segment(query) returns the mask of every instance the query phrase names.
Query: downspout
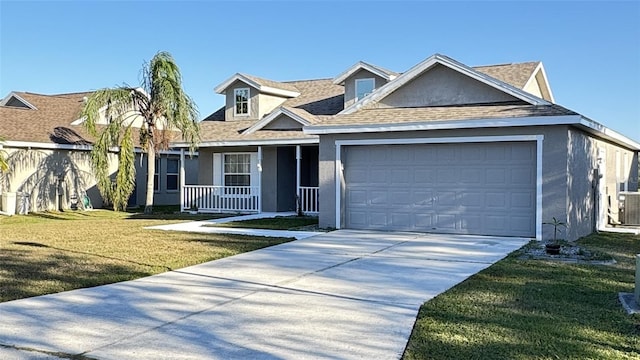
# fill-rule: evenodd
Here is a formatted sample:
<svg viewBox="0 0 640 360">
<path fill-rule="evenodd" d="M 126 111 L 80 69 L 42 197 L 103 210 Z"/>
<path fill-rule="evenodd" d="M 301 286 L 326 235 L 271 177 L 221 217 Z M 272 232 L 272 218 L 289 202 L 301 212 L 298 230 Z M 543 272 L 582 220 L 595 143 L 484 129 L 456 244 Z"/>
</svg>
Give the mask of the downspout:
<svg viewBox="0 0 640 360">
<path fill-rule="evenodd" d="M 296 199 L 297 211 L 298 215 L 302 215 L 302 204 L 300 184 L 301 184 L 301 146 L 296 144 Z"/>
</svg>

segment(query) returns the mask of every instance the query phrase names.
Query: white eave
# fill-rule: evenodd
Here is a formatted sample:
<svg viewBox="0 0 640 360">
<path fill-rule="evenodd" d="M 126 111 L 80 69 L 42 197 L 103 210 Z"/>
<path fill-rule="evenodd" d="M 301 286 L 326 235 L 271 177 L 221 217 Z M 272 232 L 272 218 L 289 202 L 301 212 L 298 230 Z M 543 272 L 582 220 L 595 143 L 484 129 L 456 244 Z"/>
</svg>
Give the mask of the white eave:
<svg viewBox="0 0 640 360">
<path fill-rule="evenodd" d="M 484 128 L 511 127 L 538 126 L 571 125 L 579 128 L 594 135 L 621 145 L 635 151 L 640 151 L 640 143 L 585 117 L 578 115 L 565 115 L 563 116 L 549 116 L 527 117 L 484 119 L 472 119 L 437 121 L 419 121 L 403 123 L 344 125 L 327 125 L 305 126 L 302 131 L 306 134 L 318 135 L 333 134 L 366 133 L 374 133 L 408 131 L 442 130 Z"/>
<path fill-rule="evenodd" d="M 11 93 L 4 98 L 4 99 L 0 100 L 0 106 L 4 106 L 8 103 L 11 98 L 15 98 L 29 108 L 33 110 L 37 110 L 37 107 L 30 103 L 15 92 L 11 92 Z"/>
<path fill-rule="evenodd" d="M 198 148 L 213 147 L 238 146 L 257 146 L 280 145 L 291 145 L 314 144 L 319 144 L 319 137 L 304 137 L 306 138 L 276 139 L 248 140 L 211 141 L 203 141 L 198 144 Z M 171 146 L 175 148 L 186 148 L 190 146 L 188 143 L 183 142 L 171 143 Z"/>
<path fill-rule="evenodd" d="M 378 76 L 388 81 L 394 80 L 397 76 L 388 72 L 382 70 L 372 65 L 365 62 L 359 61 L 333 79 L 333 84 L 339 85 L 344 83 L 345 80 L 357 72 L 361 70 L 365 70 Z"/>
<path fill-rule="evenodd" d="M 551 105 L 551 103 L 536 96 L 480 72 L 448 57 L 440 54 L 435 54 L 415 66 L 388 83 L 377 89 L 367 96 L 341 111 L 339 114 L 350 114 L 369 104 L 374 103 L 379 101 L 434 66 L 439 64 L 451 69 L 519 99 L 533 105 Z"/>
<path fill-rule="evenodd" d="M 260 92 L 263 93 L 293 98 L 298 96 L 301 94 L 299 92 L 276 88 L 268 86 L 263 85 L 251 79 L 240 73 L 236 73 L 236 74 L 232 76 L 219 85 L 215 87 L 214 91 L 219 94 L 223 94 L 230 85 L 237 81 L 241 81 L 249 86 L 254 88 Z"/>
<path fill-rule="evenodd" d="M 263 128 L 271 122 L 281 115 L 285 115 L 304 126 L 310 125 L 311 123 L 302 117 L 287 109 L 283 107 L 279 107 L 277 110 L 272 112 L 250 127 L 245 130 L 242 134 L 250 134 Z"/>
</svg>

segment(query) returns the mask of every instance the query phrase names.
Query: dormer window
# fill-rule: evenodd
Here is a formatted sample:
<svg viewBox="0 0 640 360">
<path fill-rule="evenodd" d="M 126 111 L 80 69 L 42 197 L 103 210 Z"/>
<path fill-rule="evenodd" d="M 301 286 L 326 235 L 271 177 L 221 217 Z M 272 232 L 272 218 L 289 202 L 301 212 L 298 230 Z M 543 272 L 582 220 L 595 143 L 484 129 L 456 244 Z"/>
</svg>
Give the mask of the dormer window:
<svg viewBox="0 0 640 360">
<path fill-rule="evenodd" d="M 366 78 L 364 79 L 356 79 L 355 82 L 356 101 L 362 99 L 373 91 L 375 87 L 375 79 L 373 78 Z"/>
<path fill-rule="evenodd" d="M 250 95 L 249 88 L 238 88 L 234 90 L 234 97 L 235 101 L 234 114 L 241 116 L 245 115 L 249 115 L 249 109 Z"/>
</svg>

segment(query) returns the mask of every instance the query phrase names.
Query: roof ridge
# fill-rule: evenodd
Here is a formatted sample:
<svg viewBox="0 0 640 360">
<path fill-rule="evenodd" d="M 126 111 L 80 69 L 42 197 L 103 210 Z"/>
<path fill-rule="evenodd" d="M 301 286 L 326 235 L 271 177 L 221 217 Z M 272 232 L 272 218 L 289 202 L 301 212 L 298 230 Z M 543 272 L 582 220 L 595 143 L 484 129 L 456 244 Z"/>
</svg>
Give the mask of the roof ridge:
<svg viewBox="0 0 640 360">
<path fill-rule="evenodd" d="M 504 63 L 485 65 L 481 65 L 471 66 L 471 68 L 475 68 L 473 69 L 484 67 L 495 67 L 506 66 L 519 65 L 526 64 L 539 63 L 542 61 L 526 61 L 522 62 L 518 62 Z"/>
<path fill-rule="evenodd" d="M 92 90 L 88 91 L 84 91 L 67 93 L 53 94 L 45 94 L 32 92 L 24 91 L 16 91 L 13 93 L 21 94 L 25 94 L 38 96 L 53 97 L 62 97 L 76 95 L 94 93 L 95 91 L 96 90 L 90 91 Z"/>
</svg>

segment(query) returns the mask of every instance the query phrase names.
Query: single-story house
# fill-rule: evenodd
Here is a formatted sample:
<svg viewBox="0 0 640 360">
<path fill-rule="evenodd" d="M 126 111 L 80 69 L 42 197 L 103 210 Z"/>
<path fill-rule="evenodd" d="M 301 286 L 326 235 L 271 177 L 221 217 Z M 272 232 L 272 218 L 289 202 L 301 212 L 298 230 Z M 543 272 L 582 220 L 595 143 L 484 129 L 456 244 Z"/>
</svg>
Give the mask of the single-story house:
<svg viewBox="0 0 640 360">
<path fill-rule="evenodd" d="M 197 208 L 201 211 L 234 211 L 249 212 L 298 210 L 318 214 L 321 227 L 514 236 L 548 239 L 553 236 L 553 227 L 544 225 L 554 217 L 568 226 L 561 236 L 570 241 L 618 222 L 617 208 L 620 191 L 638 191 L 638 142 L 580 114 L 556 104 L 541 61 L 473 67 L 436 53 L 401 74 L 361 61 L 331 79 L 278 82 L 241 73 L 234 74 L 214 89 L 227 98 L 225 106 L 201 121 L 202 139 L 199 150 L 198 182 L 181 184 L 182 209 Z M 176 148 L 186 148 L 186 143 L 174 143 Z"/>
<path fill-rule="evenodd" d="M 87 92 L 47 95 L 24 92 L 12 92 L 0 101 L 0 137 L 4 139 L 0 144 L 0 148 L 6 152 L 10 168 L 8 172 L 0 173 L 0 194 L 18 194 L 18 212 L 65 209 L 84 206 L 83 200 L 86 194 L 90 200 L 93 207 L 102 207 L 102 199 L 96 186 L 90 162 L 91 139 L 83 127 L 79 115 L 86 99 L 92 92 Z M 162 151 L 157 158 L 154 203 L 158 205 L 174 205 L 179 203 L 180 150 Z M 144 205 L 146 197 L 146 157 L 138 150 L 136 165 L 136 185 L 134 193 L 128 202 L 130 206 Z M 187 157 L 184 166 L 188 170 L 186 174 L 187 181 L 197 181 L 197 161 Z M 117 162 L 114 154 L 111 171 L 117 171 Z M 10 209 L 5 209 L 0 207 L 0 211 L 11 213 Z"/>
</svg>

